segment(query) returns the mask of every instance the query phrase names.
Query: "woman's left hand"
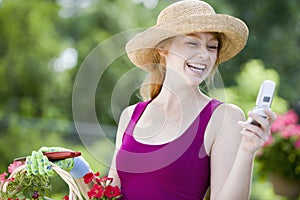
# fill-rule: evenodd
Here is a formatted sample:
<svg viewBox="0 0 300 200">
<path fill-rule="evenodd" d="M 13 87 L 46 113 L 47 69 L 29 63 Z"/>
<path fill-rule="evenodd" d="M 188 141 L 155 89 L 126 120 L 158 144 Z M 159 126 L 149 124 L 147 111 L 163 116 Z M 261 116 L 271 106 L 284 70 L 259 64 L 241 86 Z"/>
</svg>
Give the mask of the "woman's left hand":
<svg viewBox="0 0 300 200">
<path fill-rule="evenodd" d="M 253 125 L 248 122 L 244 122 L 240 121 L 238 123 L 242 128 L 241 132 L 242 136 L 241 144 L 243 149 L 250 152 L 254 152 L 264 145 L 268 138 L 270 134 L 270 128 L 271 124 L 275 121 L 276 117 L 276 114 L 271 110 L 266 108 L 265 113 L 267 116 L 267 118 L 264 118 L 257 114 L 250 111 L 249 113 L 249 117 L 250 117 L 254 120 L 260 124 L 260 126 Z"/>
</svg>

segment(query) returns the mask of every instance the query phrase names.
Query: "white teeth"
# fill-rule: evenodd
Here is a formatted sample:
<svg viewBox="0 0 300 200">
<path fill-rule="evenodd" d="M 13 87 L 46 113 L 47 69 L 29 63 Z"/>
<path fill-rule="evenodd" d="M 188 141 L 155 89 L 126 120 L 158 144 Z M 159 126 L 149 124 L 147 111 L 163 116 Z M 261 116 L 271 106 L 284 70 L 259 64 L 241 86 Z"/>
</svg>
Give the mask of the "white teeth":
<svg viewBox="0 0 300 200">
<path fill-rule="evenodd" d="M 196 63 L 187 63 L 188 66 L 195 69 L 200 70 L 205 70 L 206 66 L 202 64 Z"/>
</svg>

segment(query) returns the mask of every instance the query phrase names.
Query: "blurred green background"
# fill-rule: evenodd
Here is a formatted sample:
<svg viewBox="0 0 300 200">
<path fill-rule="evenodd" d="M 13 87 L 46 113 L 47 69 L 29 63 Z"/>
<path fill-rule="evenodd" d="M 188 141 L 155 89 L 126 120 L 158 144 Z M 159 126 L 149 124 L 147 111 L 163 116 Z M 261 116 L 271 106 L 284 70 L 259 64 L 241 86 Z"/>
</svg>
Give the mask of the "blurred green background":
<svg viewBox="0 0 300 200">
<path fill-rule="evenodd" d="M 98 44 L 121 32 L 137 28 L 149 27 L 155 24 L 156 18 L 160 11 L 175 0 L 20 0 L 0 0 L 0 156 L 0 172 L 5 171 L 14 158 L 26 155 L 42 146 L 60 146 L 81 151 L 90 163 L 93 170 L 107 174 L 107 166 L 100 161 L 90 150 L 94 149 L 100 151 L 110 159 L 111 152 L 107 152 L 106 144 L 101 136 L 96 136 L 88 149 L 82 143 L 73 122 L 72 105 L 72 93 L 76 75 L 83 61 Z M 253 107 L 260 83 L 265 79 L 273 79 L 277 84 L 277 93 L 272 106 L 273 110 L 280 113 L 292 108 L 299 111 L 300 95 L 300 58 L 299 54 L 300 44 L 300 0 L 251 0 L 208 0 L 218 13 L 224 13 L 239 17 L 248 24 L 250 32 L 249 41 L 245 49 L 235 58 L 221 65 L 219 69 L 224 87 L 212 94 L 228 102 L 236 103 L 246 112 Z M 134 67 L 124 55 L 112 63 L 105 71 L 96 90 L 95 104 L 98 120 L 107 127 L 107 137 L 113 142 L 118 118 L 112 113 L 111 104 L 112 92 L 117 82 L 123 75 Z M 257 175 L 257 167 L 255 167 L 251 197 L 254 200 L 282 200 L 286 198 L 274 194 L 271 184 L 267 178 L 263 178 Z M 54 190 L 59 195 L 63 195 L 66 190 L 64 183 L 59 183 Z M 134 93 L 129 103 L 138 101 Z M 125 106 L 120 104 L 120 110 Z"/>
</svg>

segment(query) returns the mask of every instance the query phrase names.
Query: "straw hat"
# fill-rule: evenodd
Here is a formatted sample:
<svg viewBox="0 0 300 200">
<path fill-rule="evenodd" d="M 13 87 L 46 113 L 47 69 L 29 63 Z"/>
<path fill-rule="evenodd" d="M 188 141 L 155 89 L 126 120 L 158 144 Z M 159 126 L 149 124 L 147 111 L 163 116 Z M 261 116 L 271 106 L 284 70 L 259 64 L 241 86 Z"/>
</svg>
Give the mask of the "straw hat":
<svg viewBox="0 0 300 200">
<path fill-rule="evenodd" d="M 137 66 L 147 71 L 152 71 L 151 67 L 156 66 L 152 64 L 158 63 L 157 58 L 158 54 L 155 48 L 159 43 L 168 38 L 175 36 L 197 32 L 214 32 L 221 33 L 221 48 L 219 52 L 218 63 L 219 64 L 228 60 L 240 52 L 246 44 L 249 32 L 246 24 L 239 19 L 225 14 L 216 14 L 213 8 L 207 2 L 196 0 L 184 0 L 172 4 L 161 11 L 158 17 L 156 25 L 149 28 L 143 32 L 136 35 L 126 44 L 126 51 L 130 60 Z"/>
</svg>

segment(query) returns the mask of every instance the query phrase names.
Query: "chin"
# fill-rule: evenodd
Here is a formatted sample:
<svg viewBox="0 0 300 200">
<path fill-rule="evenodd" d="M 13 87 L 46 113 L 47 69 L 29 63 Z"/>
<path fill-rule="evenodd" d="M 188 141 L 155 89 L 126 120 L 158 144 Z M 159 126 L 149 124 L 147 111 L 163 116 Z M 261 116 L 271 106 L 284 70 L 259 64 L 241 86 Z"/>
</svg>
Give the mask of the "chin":
<svg viewBox="0 0 300 200">
<path fill-rule="evenodd" d="M 197 87 L 205 80 L 203 79 L 198 77 L 198 78 L 191 79 L 191 78 L 187 80 L 187 83 L 191 86 L 197 86 Z"/>
</svg>

